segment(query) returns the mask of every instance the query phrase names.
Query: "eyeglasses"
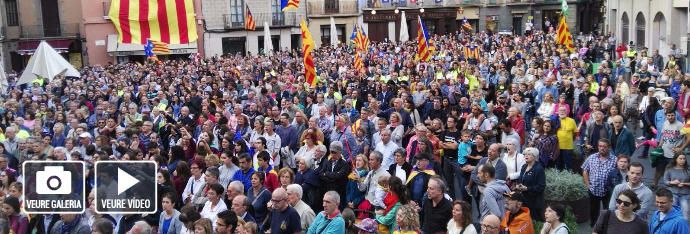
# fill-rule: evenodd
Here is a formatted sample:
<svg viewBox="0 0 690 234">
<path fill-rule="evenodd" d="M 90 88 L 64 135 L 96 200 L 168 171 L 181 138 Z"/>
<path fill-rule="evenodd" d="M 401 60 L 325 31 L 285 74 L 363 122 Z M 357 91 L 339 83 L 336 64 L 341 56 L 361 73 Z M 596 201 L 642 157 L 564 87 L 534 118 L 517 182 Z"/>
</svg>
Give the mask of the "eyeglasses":
<svg viewBox="0 0 690 234">
<path fill-rule="evenodd" d="M 486 224 L 481 224 L 481 228 L 483 229 L 490 230 L 494 230 L 499 228 L 499 227 Z"/>
<path fill-rule="evenodd" d="M 619 204 L 623 204 L 623 206 L 628 207 L 632 205 L 632 203 L 627 201 L 623 201 L 619 199 L 616 199 L 616 203 Z"/>
</svg>

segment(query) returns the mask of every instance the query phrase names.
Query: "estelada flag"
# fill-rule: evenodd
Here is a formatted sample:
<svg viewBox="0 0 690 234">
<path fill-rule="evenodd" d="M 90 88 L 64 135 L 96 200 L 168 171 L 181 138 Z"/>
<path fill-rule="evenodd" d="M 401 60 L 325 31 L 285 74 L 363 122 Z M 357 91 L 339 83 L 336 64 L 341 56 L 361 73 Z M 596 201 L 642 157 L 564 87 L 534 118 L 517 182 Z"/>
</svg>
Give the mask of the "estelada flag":
<svg viewBox="0 0 690 234">
<path fill-rule="evenodd" d="M 167 44 L 184 44 L 196 41 L 198 37 L 194 9 L 194 4 L 193 0 L 112 0 L 108 16 L 119 33 L 118 42 L 126 44 L 147 44 L 147 39 L 166 43 Z"/>
<path fill-rule="evenodd" d="M 301 26 L 302 48 L 304 55 L 305 78 L 306 81 L 311 87 L 315 87 L 317 82 L 315 67 L 313 57 L 313 52 L 315 45 L 314 41 L 305 21 L 303 20 L 300 25 Z"/>
</svg>

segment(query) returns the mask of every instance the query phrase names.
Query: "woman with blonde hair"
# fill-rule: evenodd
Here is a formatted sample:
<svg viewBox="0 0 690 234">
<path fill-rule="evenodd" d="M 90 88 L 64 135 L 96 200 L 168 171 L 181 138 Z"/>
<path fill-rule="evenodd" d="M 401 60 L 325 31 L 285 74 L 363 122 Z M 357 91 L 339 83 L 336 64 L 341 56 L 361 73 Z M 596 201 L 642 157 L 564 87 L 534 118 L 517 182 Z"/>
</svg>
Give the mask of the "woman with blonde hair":
<svg viewBox="0 0 690 234">
<path fill-rule="evenodd" d="M 392 112 L 389 119 L 390 124 L 386 127 L 391 130 L 391 138 L 390 140 L 394 142 L 398 145 L 400 146 L 402 145 L 402 141 L 405 133 L 404 125 L 402 123 L 402 118 L 400 114 L 396 112 Z"/>
<path fill-rule="evenodd" d="M 397 228 L 391 233 L 396 234 L 415 234 L 420 233 L 420 225 L 419 214 L 412 205 L 408 204 L 409 205 L 403 205 L 399 207 L 396 214 Z"/>
<path fill-rule="evenodd" d="M 369 170 L 367 157 L 363 154 L 360 154 L 355 157 L 355 167 L 353 171 L 348 175 L 348 179 L 346 191 L 346 195 L 347 207 L 353 209 L 357 209 L 360 204 L 364 199 L 365 194 L 358 189 L 358 184 L 363 182 Z"/>
<path fill-rule="evenodd" d="M 280 186 L 281 187 L 286 189 L 288 185 L 294 183 L 295 179 L 295 175 L 294 171 L 290 168 L 288 167 L 284 167 L 278 171 L 279 182 Z"/>
</svg>

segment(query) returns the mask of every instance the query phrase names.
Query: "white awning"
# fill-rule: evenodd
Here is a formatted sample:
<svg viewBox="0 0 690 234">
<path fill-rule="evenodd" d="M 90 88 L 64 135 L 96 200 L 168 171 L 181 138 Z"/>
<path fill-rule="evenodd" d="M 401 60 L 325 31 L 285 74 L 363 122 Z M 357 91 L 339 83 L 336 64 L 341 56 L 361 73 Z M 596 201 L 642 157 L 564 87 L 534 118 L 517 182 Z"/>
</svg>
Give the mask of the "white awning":
<svg viewBox="0 0 690 234">
<path fill-rule="evenodd" d="M 107 38 L 107 51 L 110 56 L 116 56 L 145 55 L 144 49 L 144 45 L 134 44 L 122 44 L 118 43 L 118 35 L 114 34 L 110 34 Z M 197 43 L 193 42 L 188 44 L 169 44 L 170 54 L 192 54 L 198 52 Z"/>
</svg>

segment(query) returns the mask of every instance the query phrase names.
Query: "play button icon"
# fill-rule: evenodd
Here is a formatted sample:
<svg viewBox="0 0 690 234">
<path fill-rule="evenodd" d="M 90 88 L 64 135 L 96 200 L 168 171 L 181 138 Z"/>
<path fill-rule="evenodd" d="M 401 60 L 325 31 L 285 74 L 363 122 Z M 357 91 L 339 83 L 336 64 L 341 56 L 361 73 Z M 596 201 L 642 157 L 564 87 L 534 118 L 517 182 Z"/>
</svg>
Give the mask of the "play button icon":
<svg viewBox="0 0 690 234">
<path fill-rule="evenodd" d="M 117 185 L 118 195 L 120 195 L 128 189 L 140 182 L 138 179 L 132 176 L 126 172 L 119 168 L 118 169 L 118 181 Z"/>
<path fill-rule="evenodd" d="M 96 180 L 94 184 L 95 193 L 94 199 L 94 203 L 97 213 L 106 214 L 137 214 L 154 213 L 157 209 L 157 187 L 156 179 L 157 173 L 157 164 L 152 161 L 97 161 L 95 165 L 95 175 Z"/>
</svg>

